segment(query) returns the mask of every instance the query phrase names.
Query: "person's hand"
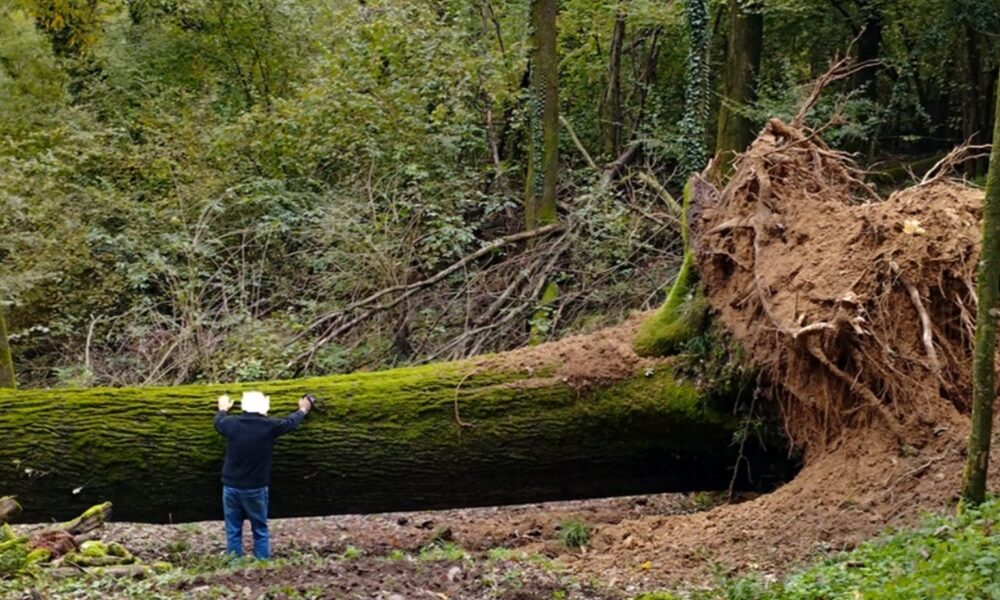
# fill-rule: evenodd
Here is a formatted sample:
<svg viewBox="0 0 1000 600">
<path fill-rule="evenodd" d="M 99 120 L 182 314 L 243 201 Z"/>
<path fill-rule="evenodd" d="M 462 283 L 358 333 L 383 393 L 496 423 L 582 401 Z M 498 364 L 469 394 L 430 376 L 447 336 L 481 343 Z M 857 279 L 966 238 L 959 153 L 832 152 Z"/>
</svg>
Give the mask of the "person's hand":
<svg viewBox="0 0 1000 600">
<path fill-rule="evenodd" d="M 235 402 L 227 395 L 222 395 L 218 397 L 218 410 L 227 412 L 231 409 Z"/>
<path fill-rule="evenodd" d="M 298 404 L 299 410 L 304 413 L 308 414 L 312 408 L 312 403 L 307 396 L 303 396 L 303 397 L 299 399 Z"/>
</svg>

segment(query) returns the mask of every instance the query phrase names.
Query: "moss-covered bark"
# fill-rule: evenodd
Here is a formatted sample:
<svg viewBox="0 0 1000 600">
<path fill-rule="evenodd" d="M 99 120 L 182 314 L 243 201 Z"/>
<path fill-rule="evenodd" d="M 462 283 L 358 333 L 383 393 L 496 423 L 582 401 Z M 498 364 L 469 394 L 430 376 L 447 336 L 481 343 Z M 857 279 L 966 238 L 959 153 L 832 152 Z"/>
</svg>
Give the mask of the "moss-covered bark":
<svg viewBox="0 0 1000 600">
<path fill-rule="evenodd" d="M 9 345 L 8 333 L 2 305 L 0 305 L 0 388 L 16 388 L 16 381 L 12 358 Z"/>
<path fill-rule="evenodd" d="M 290 411 L 306 391 L 326 399 L 324 412 L 310 415 L 300 430 L 280 439 L 276 447 L 271 496 L 273 516 L 364 512 L 513 503 L 654 491 L 726 488 L 735 459 L 732 437 L 736 424 L 728 412 L 714 410 L 691 384 L 679 382 L 667 365 L 642 371 L 620 382 L 577 391 L 555 375 L 550 366 L 527 373 L 491 367 L 489 362 L 464 361 L 349 375 L 242 385 L 0 392 L 0 429 L 9 432 L 0 448 L 0 489 L 19 495 L 29 519 L 67 518 L 100 500 L 113 500 L 118 520 L 185 521 L 220 517 L 219 479 L 224 443 L 212 426 L 217 394 L 251 388 L 270 393 L 274 414 Z M 781 461 L 782 451 L 772 447 L 772 455 L 754 464 Z"/>
<path fill-rule="evenodd" d="M 684 188 L 681 216 L 684 253 L 679 271 L 663 305 L 640 328 L 633 344 L 635 351 L 642 356 L 663 356 L 677 351 L 683 343 L 703 329 L 707 312 L 707 304 L 696 284 L 697 278 L 689 238 L 688 215 L 693 182 L 697 180 L 690 178 Z M 709 79 L 708 52 L 710 39 L 708 3 L 704 0 L 692 0 L 685 3 L 685 18 L 688 29 L 690 43 L 686 68 L 685 113 L 681 123 L 682 141 L 681 169 L 689 176 L 702 171 L 706 167 L 705 132 L 708 87 Z"/>
<path fill-rule="evenodd" d="M 678 352 L 685 342 L 702 332 L 706 327 L 708 315 L 708 303 L 698 285 L 693 253 L 690 247 L 690 232 L 688 222 L 688 216 L 693 189 L 699 180 L 693 178 L 688 181 L 683 191 L 681 224 L 682 228 L 682 239 L 685 251 L 680 268 L 665 301 L 656 312 L 642 323 L 633 343 L 634 350 L 641 356 L 665 356 Z"/>
</svg>

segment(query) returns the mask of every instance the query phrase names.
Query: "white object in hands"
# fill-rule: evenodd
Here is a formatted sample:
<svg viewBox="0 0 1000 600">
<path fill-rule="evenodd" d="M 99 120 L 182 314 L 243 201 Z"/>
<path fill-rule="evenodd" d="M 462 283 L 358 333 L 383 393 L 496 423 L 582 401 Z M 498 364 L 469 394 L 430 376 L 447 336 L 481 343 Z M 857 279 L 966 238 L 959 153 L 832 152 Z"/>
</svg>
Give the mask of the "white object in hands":
<svg viewBox="0 0 1000 600">
<path fill-rule="evenodd" d="M 227 395 L 222 395 L 218 397 L 218 409 L 221 411 L 229 411 L 232 407 L 234 403 L 232 399 Z"/>
<path fill-rule="evenodd" d="M 269 397 L 258 391 L 247 391 L 243 393 L 241 400 L 241 408 L 244 413 L 256 413 L 266 415 L 269 410 Z"/>
</svg>

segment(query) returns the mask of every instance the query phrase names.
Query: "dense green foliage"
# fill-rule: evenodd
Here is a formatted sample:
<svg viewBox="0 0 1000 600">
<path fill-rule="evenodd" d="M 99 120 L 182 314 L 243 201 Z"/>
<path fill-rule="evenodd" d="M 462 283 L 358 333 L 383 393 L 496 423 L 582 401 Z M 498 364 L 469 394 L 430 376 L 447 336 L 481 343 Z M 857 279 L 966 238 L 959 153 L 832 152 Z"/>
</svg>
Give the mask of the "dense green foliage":
<svg viewBox="0 0 1000 600">
<path fill-rule="evenodd" d="M 630 176 L 643 169 L 677 190 L 687 48 L 683 2 L 563 0 L 559 3 L 560 111 L 593 156 L 602 147 L 601 116 L 608 101 L 620 119 L 620 148 L 642 147 L 607 186 L 566 135 L 560 135 L 558 214 L 567 232 L 489 254 L 390 307 L 344 308 L 381 289 L 421 281 L 489 241 L 522 230 L 526 156 L 524 121 L 529 2 L 509 0 L 334 0 L 132 0 L 4 0 L 0 5 L 0 301 L 6 309 L 18 379 L 23 385 L 164 383 L 244 380 L 385 366 L 502 349 L 524 344 L 548 283 L 558 284 L 559 297 L 547 307 L 546 337 L 618 320 L 630 309 L 659 305 L 679 260 L 679 236 L 656 194 Z M 875 48 L 882 63 L 873 79 L 841 82 L 816 109 L 816 124 L 842 113 L 826 137 L 871 159 L 934 154 L 977 131 L 989 131 L 990 111 L 974 110 L 993 96 L 999 8 L 986 0 L 844 2 L 774 0 L 766 3 L 759 101 L 739 109 L 758 126 L 766 116 L 791 114 L 807 82 L 825 69 L 834 52 L 845 50 L 875 9 L 881 26 Z M 708 2 L 710 88 L 718 89 L 727 1 Z M 617 16 L 620 22 L 619 86 L 607 86 Z M 710 93 L 705 128 L 713 132 L 719 94 Z"/>
</svg>

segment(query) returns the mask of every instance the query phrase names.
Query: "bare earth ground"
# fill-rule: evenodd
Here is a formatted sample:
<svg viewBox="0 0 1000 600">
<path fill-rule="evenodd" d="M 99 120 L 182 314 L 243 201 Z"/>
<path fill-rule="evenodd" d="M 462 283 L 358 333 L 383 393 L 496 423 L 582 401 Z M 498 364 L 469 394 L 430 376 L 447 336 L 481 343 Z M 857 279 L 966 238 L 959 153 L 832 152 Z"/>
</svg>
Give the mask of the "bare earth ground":
<svg viewBox="0 0 1000 600">
<path fill-rule="evenodd" d="M 638 496 L 516 506 L 369 515 L 350 515 L 272 520 L 271 527 L 274 567 L 219 568 L 225 543 L 221 521 L 168 525 L 108 523 L 102 538 L 122 542 L 144 561 L 166 560 L 204 573 L 175 581 L 158 592 L 193 597 L 412 599 L 423 598 L 475 599 L 482 598 L 514 599 L 523 598 L 610 599 L 628 598 L 662 579 L 630 545 L 605 549 L 617 556 L 616 572 L 631 572 L 633 581 L 611 580 L 587 566 L 593 549 L 568 549 L 559 538 L 560 525 L 574 519 L 586 523 L 594 540 L 606 529 L 647 518 L 660 519 L 709 509 L 723 500 L 722 494 L 697 493 Z M 244 541 L 249 551 L 250 536 L 247 528 Z"/>
<path fill-rule="evenodd" d="M 327 597 L 386 598 L 398 593 L 404 598 L 558 598 L 561 590 L 567 598 L 622 598 L 621 589 L 612 589 L 596 574 L 572 571 L 560 564 L 559 558 L 588 552 L 568 549 L 559 539 L 559 527 L 574 518 L 584 522 L 595 532 L 629 519 L 687 513 L 703 509 L 721 498 L 707 494 L 665 494 L 529 505 L 420 512 L 338 516 L 273 520 L 271 529 L 276 558 L 300 555 L 327 557 L 321 564 L 304 568 L 287 568 L 272 572 L 252 571 L 247 578 L 235 573 L 222 581 L 207 580 L 192 584 L 191 591 L 209 583 L 222 583 L 256 591 L 270 589 L 279 584 L 326 587 Z M 221 523 L 210 522 L 170 526 L 111 524 L 108 529 L 108 539 L 118 539 L 145 556 L 170 560 L 181 548 L 196 554 L 219 554 L 225 549 Z M 472 560 L 449 560 L 458 548 Z M 352 562 L 337 559 L 359 554 L 361 558 Z M 643 569 L 638 563 L 633 566 L 638 573 Z"/>
</svg>

